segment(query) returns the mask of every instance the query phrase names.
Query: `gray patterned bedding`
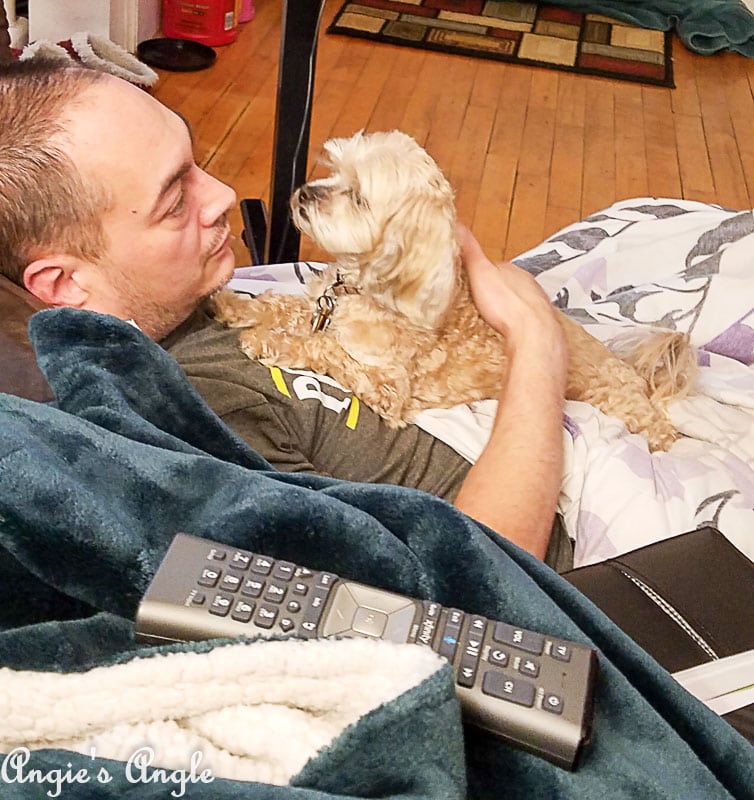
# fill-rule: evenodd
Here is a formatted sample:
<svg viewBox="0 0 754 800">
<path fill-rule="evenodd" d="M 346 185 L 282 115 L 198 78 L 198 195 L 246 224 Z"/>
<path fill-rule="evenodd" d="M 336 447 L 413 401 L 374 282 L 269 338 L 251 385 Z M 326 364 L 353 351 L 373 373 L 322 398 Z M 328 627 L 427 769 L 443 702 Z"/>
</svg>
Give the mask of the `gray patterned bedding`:
<svg viewBox="0 0 754 800">
<path fill-rule="evenodd" d="M 650 453 L 643 437 L 629 433 L 621 421 L 607 416 L 585 403 L 567 401 L 563 436 L 566 465 L 558 508 L 574 546 L 574 566 L 583 566 L 708 524 L 720 529 L 744 554 L 754 561 L 754 216 L 750 210 L 736 211 L 698 202 L 657 198 L 637 198 L 618 203 L 560 231 L 515 261 L 535 275 L 555 303 L 602 341 L 659 326 L 688 332 L 698 351 L 700 371 L 692 396 L 671 404 L 671 419 L 684 435 L 667 453 Z M 485 444 L 495 412 L 495 401 L 487 400 L 466 406 L 422 412 L 415 422 L 473 462 Z M 310 264 L 239 269 L 233 288 L 254 293 L 271 288 L 277 291 L 298 291 Z"/>
</svg>

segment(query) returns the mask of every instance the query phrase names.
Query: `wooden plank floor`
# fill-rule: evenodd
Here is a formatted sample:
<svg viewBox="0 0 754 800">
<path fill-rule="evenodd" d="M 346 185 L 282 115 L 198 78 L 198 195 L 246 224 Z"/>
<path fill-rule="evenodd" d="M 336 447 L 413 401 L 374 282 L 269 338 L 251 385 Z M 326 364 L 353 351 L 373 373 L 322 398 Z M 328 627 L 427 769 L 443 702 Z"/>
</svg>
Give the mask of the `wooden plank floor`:
<svg viewBox="0 0 754 800">
<path fill-rule="evenodd" d="M 323 141 L 332 136 L 347 136 L 362 128 L 368 131 L 401 128 L 422 143 L 438 162 L 454 186 L 461 220 L 471 227 L 491 258 L 512 258 L 560 228 L 622 199 L 649 195 L 700 200 L 738 209 L 754 207 L 754 61 L 734 54 L 703 56 L 689 52 L 676 37 L 673 44 L 676 89 L 664 88 L 380 44 L 324 33 L 342 0 L 327 0 L 320 31 L 311 131 L 310 172 L 317 175 L 316 161 Z M 281 0 L 256 0 L 256 18 L 243 26 L 235 43 L 219 49 L 215 66 L 196 73 L 163 73 L 153 94 L 188 118 L 195 130 L 197 163 L 234 187 L 240 197 L 268 198 L 281 19 Z M 301 257 L 317 259 L 324 256 L 304 240 Z M 231 220 L 236 233 L 243 228 L 237 208 Z M 239 246 L 238 263 L 246 263 L 247 253 Z"/>
</svg>

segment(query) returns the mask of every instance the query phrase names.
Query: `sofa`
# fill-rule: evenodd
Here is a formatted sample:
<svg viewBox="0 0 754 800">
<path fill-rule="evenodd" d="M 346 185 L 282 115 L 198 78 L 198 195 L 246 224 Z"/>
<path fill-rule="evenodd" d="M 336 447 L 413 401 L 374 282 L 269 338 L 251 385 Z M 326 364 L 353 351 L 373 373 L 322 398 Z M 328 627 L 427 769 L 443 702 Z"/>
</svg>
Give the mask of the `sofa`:
<svg viewBox="0 0 754 800">
<path fill-rule="evenodd" d="M 27 333 L 27 327 L 30 316 L 41 308 L 42 304 L 26 291 L 0 275 L 0 318 L 2 322 L 0 329 L 0 391 L 14 394 L 34 400 L 45 402 L 53 398 L 50 389 L 39 369 Z"/>
</svg>

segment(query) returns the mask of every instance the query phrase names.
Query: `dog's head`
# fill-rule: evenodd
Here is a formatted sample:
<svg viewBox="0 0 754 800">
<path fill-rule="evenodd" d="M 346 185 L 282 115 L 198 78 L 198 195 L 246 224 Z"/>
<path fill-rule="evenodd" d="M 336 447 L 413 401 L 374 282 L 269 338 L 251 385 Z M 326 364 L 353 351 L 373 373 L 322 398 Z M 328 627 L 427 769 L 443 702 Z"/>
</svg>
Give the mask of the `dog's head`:
<svg viewBox="0 0 754 800">
<path fill-rule="evenodd" d="M 451 301 L 455 287 L 458 249 L 453 191 L 435 162 L 413 138 L 399 131 L 358 134 L 348 138 L 331 139 L 323 145 L 332 174 L 303 185 L 291 197 L 292 218 L 298 229 L 331 255 L 342 269 L 360 284 L 362 290 L 387 307 L 402 312 L 416 325 L 432 328 L 439 322 Z"/>
</svg>

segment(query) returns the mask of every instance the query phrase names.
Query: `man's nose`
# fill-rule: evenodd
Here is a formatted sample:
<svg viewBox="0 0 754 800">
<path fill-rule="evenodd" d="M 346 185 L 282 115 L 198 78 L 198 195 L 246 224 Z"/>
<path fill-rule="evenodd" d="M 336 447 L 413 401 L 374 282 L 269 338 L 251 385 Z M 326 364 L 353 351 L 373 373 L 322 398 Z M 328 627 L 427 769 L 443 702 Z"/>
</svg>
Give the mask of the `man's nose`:
<svg viewBox="0 0 754 800">
<path fill-rule="evenodd" d="M 205 191 L 206 199 L 200 215 L 201 224 L 208 227 L 213 226 L 221 216 L 227 213 L 229 209 L 235 205 L 238 198 L 234 189 L 206 173 L 204 173 L 207 184 Z"/>
</svg>

